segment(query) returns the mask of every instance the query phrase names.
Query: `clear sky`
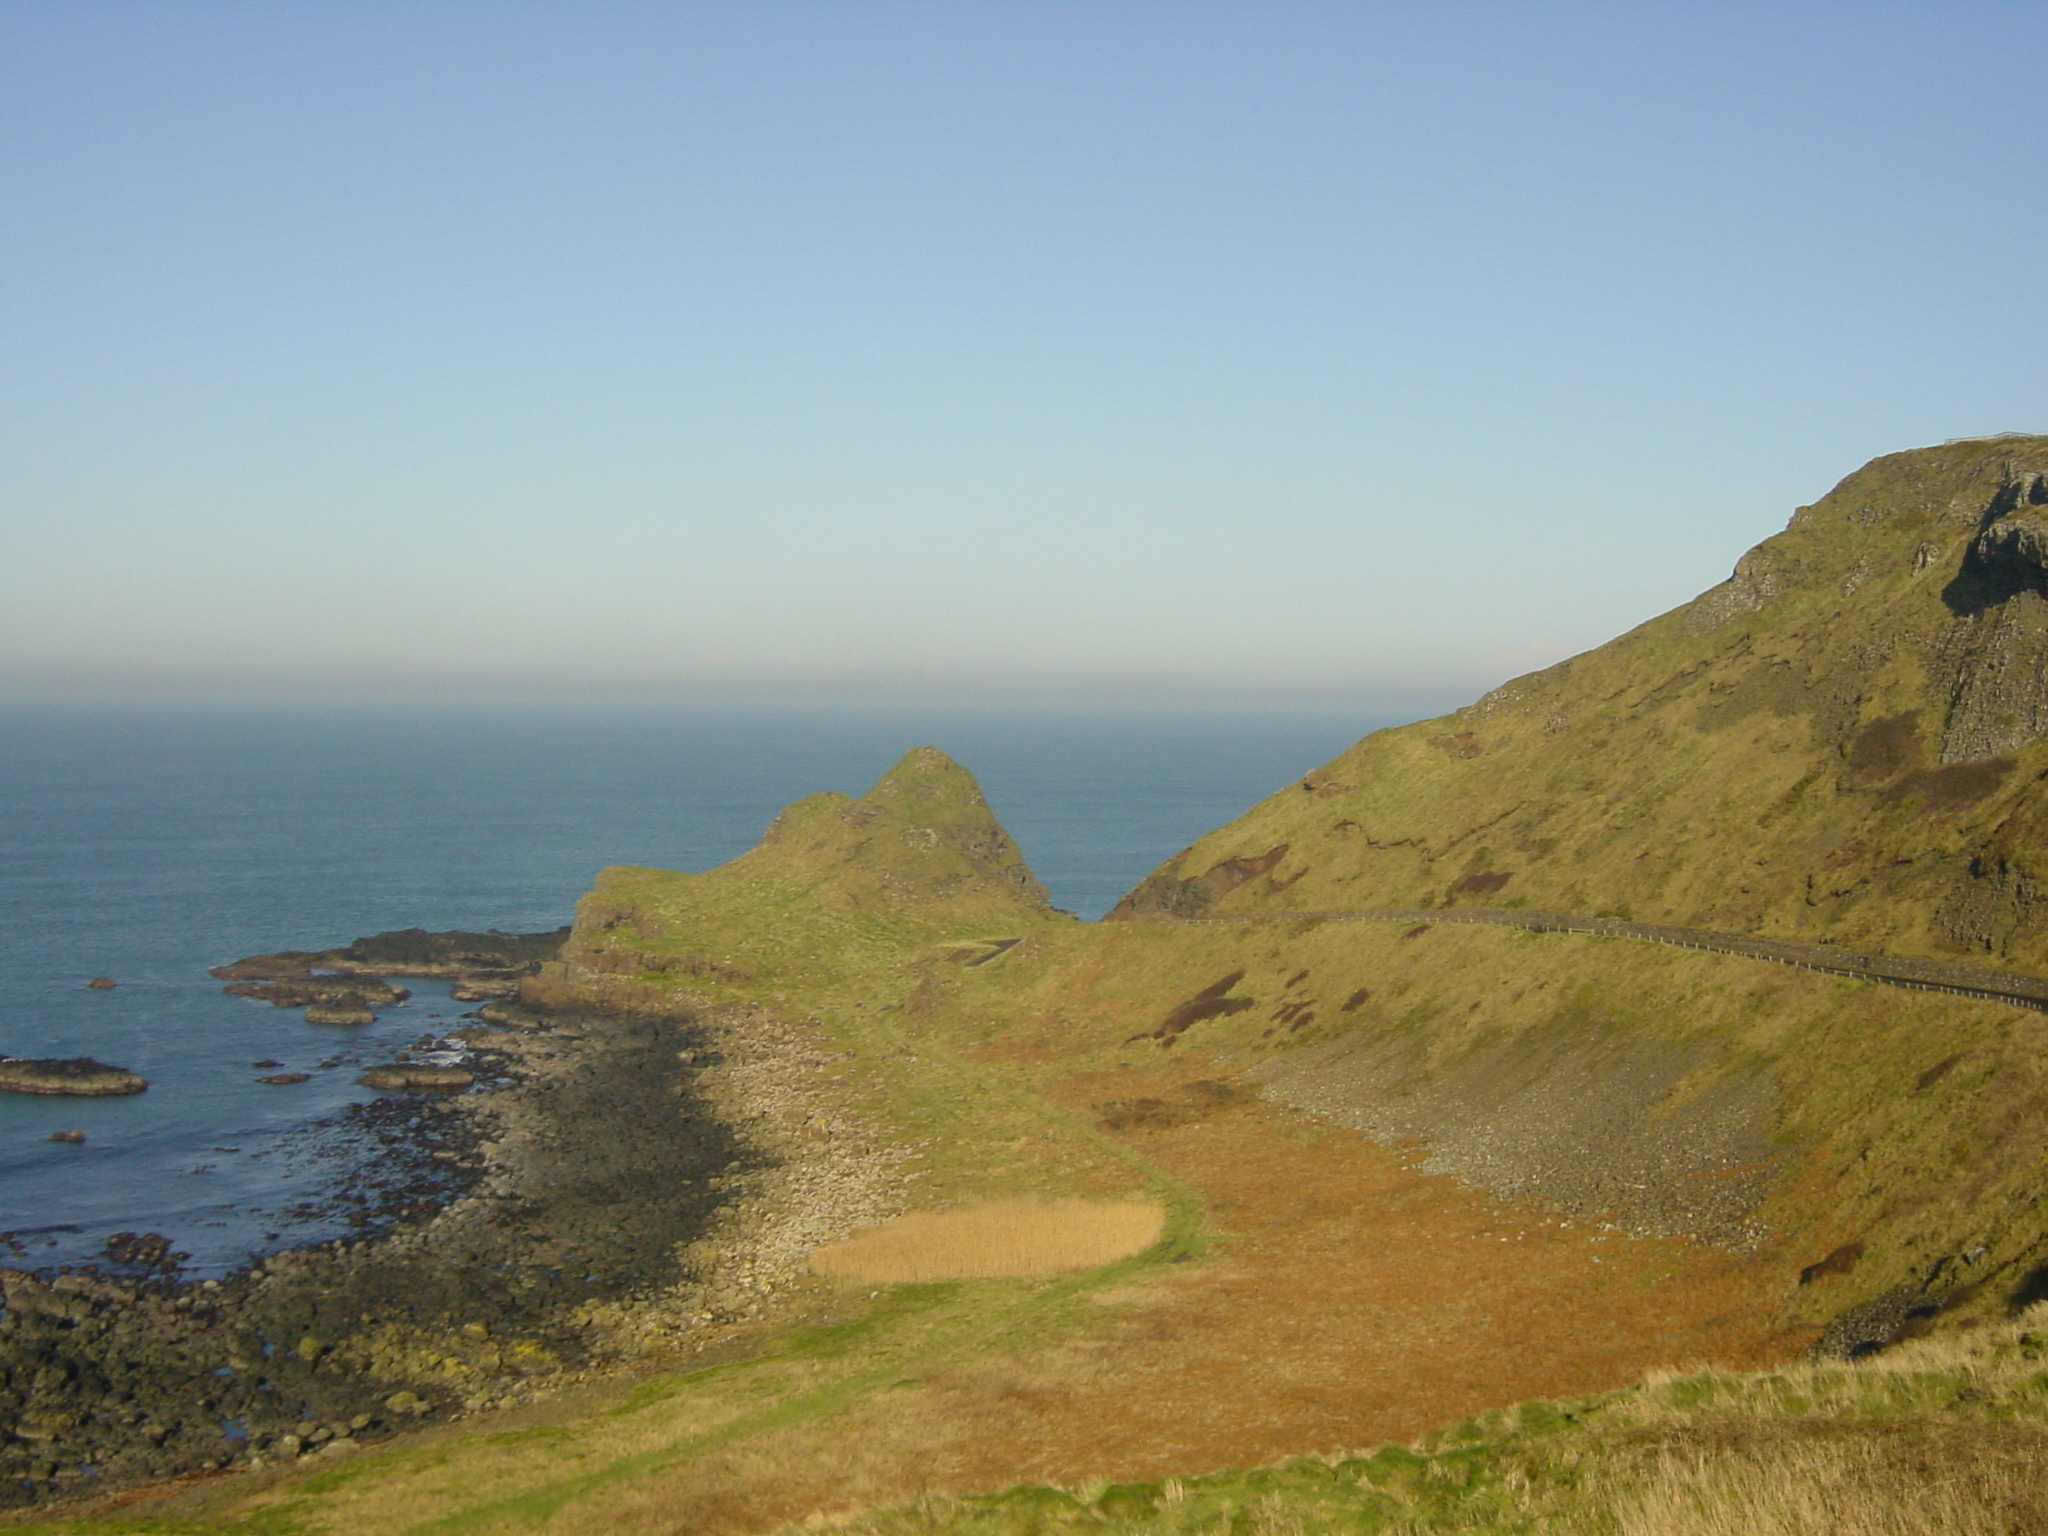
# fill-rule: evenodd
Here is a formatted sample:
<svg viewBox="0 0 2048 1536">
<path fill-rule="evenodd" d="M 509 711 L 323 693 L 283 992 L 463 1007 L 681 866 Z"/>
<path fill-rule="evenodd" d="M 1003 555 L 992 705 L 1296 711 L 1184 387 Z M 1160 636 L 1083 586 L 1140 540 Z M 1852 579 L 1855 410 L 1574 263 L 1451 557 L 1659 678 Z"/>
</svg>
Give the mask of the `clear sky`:
<svg viewBox="0 0 2048 1536">
<path fill-rule="evenodd" d="M 1737 555 L 1867 457 L 1954 436 L 2048 427 L 2048 115 L 2040 103 L 2048 5 L 1335 3 L 988 0 L 688 4 L 4 1 L 0 30 L 0 691 L 20 696 L 888 699 L 1439 707 L 1610 636 L 1722 579 Z"/>
</svg>

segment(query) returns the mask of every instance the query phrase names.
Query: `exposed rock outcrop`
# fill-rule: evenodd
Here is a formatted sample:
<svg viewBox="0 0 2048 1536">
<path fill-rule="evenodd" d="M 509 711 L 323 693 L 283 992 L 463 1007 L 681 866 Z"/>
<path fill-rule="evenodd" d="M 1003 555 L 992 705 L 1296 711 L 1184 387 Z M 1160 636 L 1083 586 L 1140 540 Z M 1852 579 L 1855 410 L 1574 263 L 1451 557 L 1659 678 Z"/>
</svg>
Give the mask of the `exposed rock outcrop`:
<svg viewBox="0 0 2048 1536">
<path fill-rule="evenodd" d="M 334 978 L 310 977 L 267 981 L 235 981 L 223 988 L 224 993 L 268 1002 L 280 1008 L 320 1006 L 364 1008 L 394 1005 L 411 997 L 409 989 L 391 984 L 378 977 Z"/>
<path fill-rule="evenodd" d="M 97 1097 L 130 1095 L 145 1091 L 147 1081 L 136 1073 L 88 1058 L 54 1059 L 7 1058 L 0 1058 L 0 1091 L 35 1095 Z"/>
<path fill-rule="evenodd" d="M 356 1003 L 343 1001 L 335 1003 L 315 1003 L 306 1007 L 304 1017 L 308 1023 L 324 1025 L 355 1027 L 365 1026 L 375 1022 L 376 1015 L 372 1009 Z"/>
<path fill-rule="evenodd" d="M 387 932 L 355 940 L 344 947 L 318 951 L 284 951 L 250 957 L 214 968 L 208 973 L 223 980 L 283 980 L 307 977 L 322 972 L 377 976 L 442 977 L 489 971 L 523 971 L 555 956 L 568 936 L 567 928 L 536 934 L 478 933 L 463 931 L 432 932 L 418 928 Z"/>
</svg>

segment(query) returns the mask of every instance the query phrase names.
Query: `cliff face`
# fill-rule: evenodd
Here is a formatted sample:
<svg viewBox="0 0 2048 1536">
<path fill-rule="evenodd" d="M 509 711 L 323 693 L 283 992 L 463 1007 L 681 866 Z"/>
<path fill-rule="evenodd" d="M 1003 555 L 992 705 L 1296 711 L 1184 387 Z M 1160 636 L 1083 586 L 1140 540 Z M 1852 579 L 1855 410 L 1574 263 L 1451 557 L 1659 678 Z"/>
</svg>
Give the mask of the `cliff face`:
<svg viewBox="0 0 2048 1536">
<path fill-rule="evenodd" d="M 1114 917 L 1363 907 L 1531 906 L 1820 940 L 1901 954 L 1982 956 L 2026 970 L 2048 964 L 2048 798 L 2035 788 L 2048 768 L 2048 437 L 1976 440 L 1878 458 L 1741 559 L 1729 581 L 1602 647 L 1512 682 L 1450 716 L 1375 734 L 1176 857 L 1125 898 Z"/>
</svg>

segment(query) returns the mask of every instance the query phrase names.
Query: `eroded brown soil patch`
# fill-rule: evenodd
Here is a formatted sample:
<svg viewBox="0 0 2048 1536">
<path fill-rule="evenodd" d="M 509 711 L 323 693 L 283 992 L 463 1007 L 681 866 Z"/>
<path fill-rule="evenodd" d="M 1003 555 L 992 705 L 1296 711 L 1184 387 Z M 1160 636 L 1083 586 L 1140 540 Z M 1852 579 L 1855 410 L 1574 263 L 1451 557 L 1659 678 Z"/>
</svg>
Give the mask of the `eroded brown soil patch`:
<svg viewBox="0 0 2048 1536">
<path fill-rule="evenodd" d="M 1632 1239 L 1491 1200 L 1349 1132 L 1315 1126 L 1278 1107 L 1192 1085 L 1224 1076 L 1214 1064 L 1188 1060 L 1068 1079 L 1053 1090 L 1204 1191 L 1222 1239 L 1209 1256 L 1159 1273 L 1108 1298 L 1101 1322 L 1039 1353 L 977 1359 L 830 1420 L 749 1442 L 559 1516 L 550 1530 L 720 1533 L 758 1532 L 807 1514 L 1029 1482 L 1153 1478 L 1273 1460 L 1290 1453 L 1407 1439 L 1489 1406 L 1623 1385 L 1653 1366 L 1702 1361 L 1749 1367 L 1782 1357 L 1805 1340 L 1773 1335 L 1778 1266 L 1674 1239 Z M 1145 1099 L 1167 1109 L 1156 1116 L 1111 1109 Z"/>
</svg>

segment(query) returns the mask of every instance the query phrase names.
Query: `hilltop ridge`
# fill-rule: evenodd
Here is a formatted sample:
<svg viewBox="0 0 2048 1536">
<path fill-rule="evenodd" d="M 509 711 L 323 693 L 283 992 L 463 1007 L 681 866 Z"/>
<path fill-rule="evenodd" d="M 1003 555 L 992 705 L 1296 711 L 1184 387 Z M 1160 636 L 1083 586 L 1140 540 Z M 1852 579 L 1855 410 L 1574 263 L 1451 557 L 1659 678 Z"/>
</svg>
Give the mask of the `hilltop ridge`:
<svg viewBox="0 0 2048 1536">
<path fill-rule="evenodd" d="M 2034 791 L 2048 754 L 2048 437 L 1966 441 L 1885 456 L 1858 470 L 1741 559 L 1726 583 L 1596 649 L 1513 681 L 1447 717 L 1375 733 L 1169 861 L 1126 897 L 1113 917 L 1348 907 L 1526 906 L 1824 942 L 1903 955 L 1986 958 L 2024 970 L 2048 965 L 2048 902 L 2042 898 L 2048 800 Z"/>
</svg>

